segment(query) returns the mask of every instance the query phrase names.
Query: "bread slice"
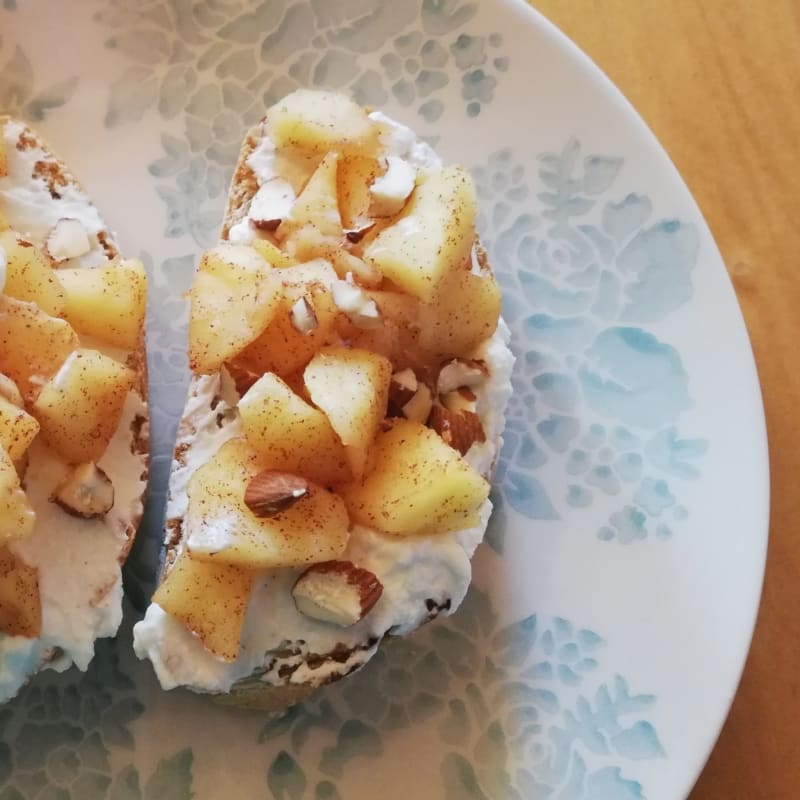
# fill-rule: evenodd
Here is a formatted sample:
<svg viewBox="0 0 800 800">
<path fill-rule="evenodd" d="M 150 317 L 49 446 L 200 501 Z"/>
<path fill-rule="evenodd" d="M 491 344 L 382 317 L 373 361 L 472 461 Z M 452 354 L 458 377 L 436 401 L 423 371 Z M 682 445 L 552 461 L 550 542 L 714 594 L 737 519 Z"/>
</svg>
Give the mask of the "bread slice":
<svg viewBox="0 0 800 800">
<path fill-rule="evenodd" d="M 383 581 L 386 608 L 380 604 L 357 624 L 344 628 L 307 621 L 291 602 L 291 590 L 300 568 L 278 568 L 257 573 L 244 624 L 245 643 L 234 664 L 215 658 L 189 629 L 154 603 L 134 630 L 134 647 L 139 658 L 150 658 L 164 689 L 182 686 L 213 695 L 218 702 L 244 708 L 278 710 L 297 702 L 317 688 L 359 670 L 375 652 L 385 635 L 404 635 L 441 614 L 451 614 L 461 602 L 470 581 L 470 558 L 483 535 L 492 507 L 487 499 L 480 510 L 480 523 L 465 531 L 412 537 L 390 537 L 355 526 L 343 558 L 373 568 Z M 230 363 L 211 374 L 193 375 L 175 450 L 168 501 L 162 582 L 187 547 L 187 486 L 194 472 L 226 441 L 243 433 L 237 405 L 241 392 L 232 384 L 250 385 L 256 376 Z M 469 353 L 474 361 L 457 359 L 456 367 L 469 370 L 478 365 L 485 373 L 476 389 L 478 414 L 486 441 L 470 450 L 467 458 L 482 475 L 489 478 L 500 449 L 504 410 L 510 393 L 510 374 L 514 359 L 508 348 L 508 331 L 502 320 Z M 270 128 L 265 119 L 246 134 L 232 181 L 219 241 L 240 243 L 255 237 L 273 241 L 274 225 L 260 226 L 253 220 L 253 200 L 264 182 L 263 165 L 271 161 Z M 439 162 L 432 150 L 416 140 L 411 131 L 379 114 L 371 116 L 384 132 L 386 140 L 404 142 L 408 152 L 435 168 Z M 491 277 L 487 255 L 476 239 L 472 255 L 472 272 Z"/>
<path fill-rule="evenodd" d="M 0 634 L 0 702 L 11 698 L 29 678 L 44 667 L 63 669 L 73 663 L 85 670 L 93 655 L 95 639 L 115 635 L 121 620 L 122 587 L 121 568 L 129 552 L 141 520 L 148 473 L 149 438 L 145 336 L 138 320 L 126 346 L 107 344 L 100 330 L 91 337 L 77 331 L 78 347 L 96 351 L 120 366 L 112 368 L 124 378 L 116 405 L 122 405 L 121 413 L 109 412 L 110 405 L 96 408 L 98 425 L 103 417 L 110 443 L 100 438 L 93 455 L 101 474 L 91 464 L 78 476 L 76 462 L 84 450 L 76 444 L 69 456 L 55 449 L 56 433 L 46 443 L 40 430 L 17 466 L 27 498 L 37 517 L 31 535 L 8 542 L 8 551 L 37 572 L 41 611 L 41 634 L 36 638 Z M 120 263 L 118 243 L 77 179 L 34 130 L 10 116 L 0 116 L 0 236 L 20 237 L 50 260 L 55 281 L 60 268 L 65 276 L 76 268 L 103 268 Z M 35 409 L 43 385 L 53 374 L 37 374 L 23 392 L 25 408 L 35 417 L 41 413 Z M 88 480 L 102 479 L 105 495 L 81 495 Z M 144 276 L 137 265 L 140 307 L 144 299 Z M 0 350 L 18 348 L 20 341 L 1 341 Z M 6 335 L 2 320 L 9 308 L 0 309 L 0 340 Z M 14 304 L 25 298 L 6 300 L 0 285 L 0 300 Z M 72 479 L 76 494 L 64 486 Z M 0 351 L 0 374 L 5 365 Z M 3 386 L 13 386 L 5 376 Z M 59 224 L 59 238 L 52 233 Z"/>
</svg>

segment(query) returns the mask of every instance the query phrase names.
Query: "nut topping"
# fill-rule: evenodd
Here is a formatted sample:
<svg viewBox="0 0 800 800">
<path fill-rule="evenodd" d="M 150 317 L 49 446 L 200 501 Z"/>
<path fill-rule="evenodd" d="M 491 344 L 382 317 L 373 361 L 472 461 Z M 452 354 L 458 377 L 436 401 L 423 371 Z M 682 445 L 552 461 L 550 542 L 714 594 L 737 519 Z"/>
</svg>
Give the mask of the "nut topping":
<svg viewBox="0 0 800 800">
<path fill-rule="evenodd" d="M 301 333 L 308 335 L 318 328 L 319 324 L 314 308 L 304 295 L 296 301 L 293 305 L 290 312 L 290 317 L 293 327 Z"/>
<path fill-rule="evenodd" d="M 364 219 L 362 220 L 358 220 L 358 224 L 344 232 L 347 239 L 350 243 L 355 244 L 359 243 L 368 232 L 374 228 L 376 220 Z"/>
<path fill-rule="evenodd" d="M 269 231 L 275 231 L 281 223 L 289 214 L 296 198 L 291 185 L 283 179 L 275 178 L 261 185 L 252 200 L 248 212 L 248 216 L 254 226 L 260 230 Z"/>
<path fill-rule="evenodd" d="M 307 494 L 308 490 L 308 482 L 303 478 L 292 474 L 274 470 L 265 470 L 254 476 L 250 481 L 245 491 L 244 500 L 245 505 L 258 517 L 271 517 L 290 507 Z"/>
<path fill-rule="evenodd" d="M 111 481 L 106 473 L 94 463 L 88 462 L 77 466 L 69 478 L 57 488 L 54 495 L 51 499 L 65 511 L 74 516 L 87 519 L 102 518 L 114 505 L 114 488 Z"/>
<path fill-rule="evenodd" d="M 393 374 L 390 381 L 389 390 L 389 402 L 390 406 L 400 410 L 413 398 L 419 388 L 419 383 L 415 374 L 411 368 L 407 368 Z"/>
<path fill-rule="evenodd" d="M 477 442 L 484 442 L 486 438 L 480 419 L 477 414 L 469 411 L 453 411 L 440 405 L 433 405 L 427 424 L 438 433 L 444 441 L 464 456 L 473 444 Z"/>
<path fill-rule="evenodd" d="M 377 602 L 383 592 L 383 587 L 379 579 L 371 572 L 357 566 L 349 561 L 328 561 L 313 565 L 302 573 L 293 586 L 292 593 L 296 607 L 304 616 L 345 627 L 351 626 L 365 617 Z"/>
<path fill-rule="evenodd" d="M 448 392 L 440 398 L 442 404 L 448 409 L 455 412 L 465 411 L 476 412 L 477 400 L 475 393 L 468 387 L 464 386 L 454 391 Z"/>
<path fill-rule="evenodd" d="M 374 300 L 367 295 L 362 289 L 348 280 L 337 280 L 332 282 L 331 288 L 335 304 L 348 318 L 356 327 L 367 328 L 376 328 L 382 326 L 383 320 L 381 313 Z"/>
<path fill-rule="evenodd" d="M 484 361 L 474 360 L 453 359 L 441 366 L 437 386 L 438 394 L 445 394 L 463 387 L 474 387 L 483 382 L 488 375 L 488 370 Z"/>
<path fill-rule="evenodd" d="M 71 258 L 79 257 L 91 251 L 91 243 L 84 225 L 78 219 L 70 218 L 60 218 L 47 236 L 44 249 L 53 262 L 58 264 Z"/>
<path fill-rule="evenodd" d="M 403 415 L 410 420 L 424 424 L 427 420 L 430 414 L 433 404 L 433 400 L 431 391 L 427 385 L 421 383 L 412 398 L 402 406 Z"/>
</svg>

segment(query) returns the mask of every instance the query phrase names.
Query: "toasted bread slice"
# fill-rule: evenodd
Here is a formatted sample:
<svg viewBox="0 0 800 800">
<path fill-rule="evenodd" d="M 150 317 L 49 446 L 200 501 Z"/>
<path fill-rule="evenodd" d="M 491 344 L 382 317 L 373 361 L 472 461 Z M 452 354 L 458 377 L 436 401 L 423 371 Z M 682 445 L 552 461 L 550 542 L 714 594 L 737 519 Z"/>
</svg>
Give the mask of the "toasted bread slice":
<svg viewBox="0 0 800 800">
<path fill-rule="evenodd" d="M 161 584 L 143 621 L 134 627 L 134 647 L 140 658 L 150 658 L 164 689 L 182 685 L 234 706 L 276 710 L 299 701 L 311 691 L 359 669 L 374 653 L 385 635 L 404 635 L 439 615 L 453 613 L 463 598 L 471 579 L 470 560 L 491 514 L 487 482 L 499 452 L 513 361 L 488 260 L 470 221 L 457 244 L 466 259 L 451 270 L 451 297 L 430 302 L 426 287 L 412 277 L 406 290 L 368 261 L 378 252 L 377 237 L 424 201 L 419 185 L 434 186 L 442 171 L 437 155 L 405 128 L 381 114 L 355 113 L 349 103 L 351 138 L 331 142 L 324 125 L 316 127 L 312 144 L 293 128 L 288 143 L 266 119 L 247 132 L 234 175 L 217 249 L 204 256 L 198 274 L 264 274 L 281 276 L 283 304 L 258 331 L 236 331 L 240 343 L 226 354 L 218 341 L 209 346 L 208 328 L 190 327 L 190 359 L 195 367 L 172 465 Z M 321 484 L 346 503 L 351 529 L 344 549 L 334 540 L 333 523 L 309 516 L 308 537 L 325 528 L 314 548 L 336 547 L 337 556 L 285 553 L 274 523 L 301 515 L 304 480 Z M 414 492 L 389 497 L 396 476 L 425 462 L 441 472 L 413 476 Z M 458 481 L 471 501 L 449 515 L 453 497 L 434 495 L 441 479 Z M 453 300 L 464 282 L 470 283 L 466 313 L 475 315 L 458 322 Z M 329 93 L 306 93 L 317 109 L 338 103 Z M 202 607 L 215 582 L 225 586 L 215 606 Z M 378 411 L 364 401 L 357 382 L 368 385 Z M 192 326 L 199 315 L 198 279 L 193 290 Z M 299 481 L 301 499 L 296 502 L 285 493 Z M 427 503 L 416 516 L 407 513 L 418 498 Z M 245 529 L 255 528 L 254 538 L 231 540 Z M 263 255 L 261 267 L 242 248 Z M 281 103 L 266 113 L 274 122 Z M 251 478 L 246 490 L 239 469 Z M 255 289 L 239 304 L 247 308 Z M 326 217 L 319 225 L 310 210 Z M 334 322 L 327 317 L 332 297 Z"/>
<path fill-rule="evenodd" d="M 146 361 L 143 325 L 146 279 L 140 263 L 122 261 L 116 239 L 75 177 L 36 133 L 23 122 L 0 115 L 0 254 L 5 267 L 0 282 L 0 390 L 6 415 L 0 410 L 0 453 L 11 454 L 19 477 L 16 495 L 32 525 L 6 525 L 0 551 L 0 669 L 0 702 L 11 698 L 37 670 L 49 666 L 62 669 L 73 663 L 85 670 L 94 653 L 95 639 L 115 635 L 122 616 L 122 568 L 141 520 L 148 472 L 149 440 Z M 2 422 L 25 420 L 31 435 L 22 445 Z M 21 599 L 20 585 L 29 591 Z"/>
</svg>

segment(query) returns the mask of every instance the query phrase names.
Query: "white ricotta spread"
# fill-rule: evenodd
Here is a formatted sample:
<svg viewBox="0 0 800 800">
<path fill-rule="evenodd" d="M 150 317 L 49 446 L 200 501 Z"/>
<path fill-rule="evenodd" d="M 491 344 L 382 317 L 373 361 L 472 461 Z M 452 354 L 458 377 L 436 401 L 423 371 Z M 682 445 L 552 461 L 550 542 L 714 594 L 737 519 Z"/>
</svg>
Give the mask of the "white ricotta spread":
<svg viewBox="0 0 800 800">
<path fill-rule="evenodd" d="M 146 414 L 146 406 L 140 396 L 133 391 L 128 395 L 119 427 L 99 464 L 111 480 L 115 490 L 115 504 L 103 520 L 82 520 L 69 515 L 48 499 L 57 485 L 67 476 L 70 466 L 37 439 L 29 450 L 29 464 L 25 478 L 26 491 L 37 517 L 33 535 L 10 546 L 27 564 L 38 568 L 42 610 L 42 636 L 37 640 L 0 635 L 0 702 L 11 698 L 53 652 L 59 655 L 46 666 L 61 670 L 73 663 L 85 670 L 93 655 L 95 638 L 115 635 L 121 620 L 122 587 L 120 561 L 127 538 L 127 528 L 141 515 L 144 486 L 145 457 L 131 452 L 131 425 L 137 416 Z M 74 186 L 59 187 L 60 198 L 53 198 L 44 180 L 32 178 L 35 163 L 48 157 L 40 148 L 17 150 L 16 143 L 24 126 L 9 122 L 2 132 L 8 158 L 9 174 L 0 179 L 0 206 L 12 227 L 38 246 L 42 246 L 52 226 L 61 218 L 79 219 L 90 235 L 91 251 L 64 264 L 87 267 L 107 263 L 107 258 L 95 235 L 106 227 L 86 195 Z M 125 354 L 87 338 L 80 345 L 99 349 L 109 356 L 124 359 Z"/>
<path fill-rule="evenodd" d="M 301 570 L 285 569 L 267 571 L 256 578 L 245 619 L 239 656 L 234 663 L 225 663 L 208 652 L 192 632 L 154 603 L 149 606 L 144 619 L 134 627 L 134 649 L 139 658 L 150 658 L 163 689 L 186 686 L 199 691 L 226 692 L 239 680 L 265 669 L 273 659 L 272 652 L 288 644 L 298 652 L 280 659 L 280 665 L 298 666 L 289 679 L 293 682 L 318 684 L 368 660 L 378 645 L 354 652 L 346 663 L 327 661 L 312 669 L 304 662 L 307 654 L 327 654 L 339 645 L 359 648 L 391 631 L 402 635 L 416 629 L 429 614 L 425 601 L 450 604 L 448 614 L 460 605 L 471 581 L 471 556 L 483 537 L 492 508 L 488 499 L 481 511 L 481 524 L 471 529 L 447 534 L 407 537 L 393 536 L 355 525 L 343 557 L 373 572 L 383 584 L 383 595 L 368 615 L 356 624 L 344 629 L 303 616 L 294 605 L 290 589 Z M 212 410 L 212 400 L 223 393 L 218 375 L 194 378 L 177 444 L 184 452 L 184 466 L 174 461 L 166 518 L 184 518 L 187 511 L 187 486 L 194 471 L 209 460 L 225 441 L 244 434 L 237 411 L 221 401 Z M 506 404 L 511 393 L 512 354 L 508 348 L 509 332 L 502 319 L 494 336 L 473 354 L 490 365 L 490 377 L 476 389 L 478 411 L 486 433 L 486 443 L 475 443 L 465 457 L 481 473 L 488 475 L 499 451 Z M 377 111 L 370 116 L 380 124 L 384 154 L 403 159 L 417 166 L 435 167 L 442 164 L 437 155 L 410 130 Z M 279 177 L 294 182 L 302 172 L 311 175 L 306 162 L 288 178 L 271 142 L 264 139 L 247 160 L 261 184 Z M 229 239 L 238 243 L 251 242 L 257 232 L 247 219 L 230 230 Z M 260 680 L 281 685 L 285 679 L 268 669 Z M 230 418 L 221 428 L 216 421 L 220 413 Z"/>
</svg>

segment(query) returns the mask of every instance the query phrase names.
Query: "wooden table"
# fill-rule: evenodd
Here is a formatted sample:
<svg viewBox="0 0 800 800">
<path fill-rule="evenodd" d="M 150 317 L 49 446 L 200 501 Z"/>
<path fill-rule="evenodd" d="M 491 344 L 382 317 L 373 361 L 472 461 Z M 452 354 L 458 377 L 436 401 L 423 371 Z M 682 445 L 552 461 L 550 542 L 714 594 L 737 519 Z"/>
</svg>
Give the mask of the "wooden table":
<svg viewBox="0 0 800 800">
<path fill-rule="evenodd" d="M 634 104 L 670 154 L 705 214 L 735 285 L 755 351 L 766 406 L 772 477 L 772 516 L 769 551 L 762 604 L 750 656 L 732 710 L 715 749 L 690 799 L 700 800 L 776 800 L 800 798 L 800 470 L 800 358 L 796 349 L 800 332 L 800 1 L 792 0 L 532 0 L 537 7 L 588 53 Z"/>
</svg>

